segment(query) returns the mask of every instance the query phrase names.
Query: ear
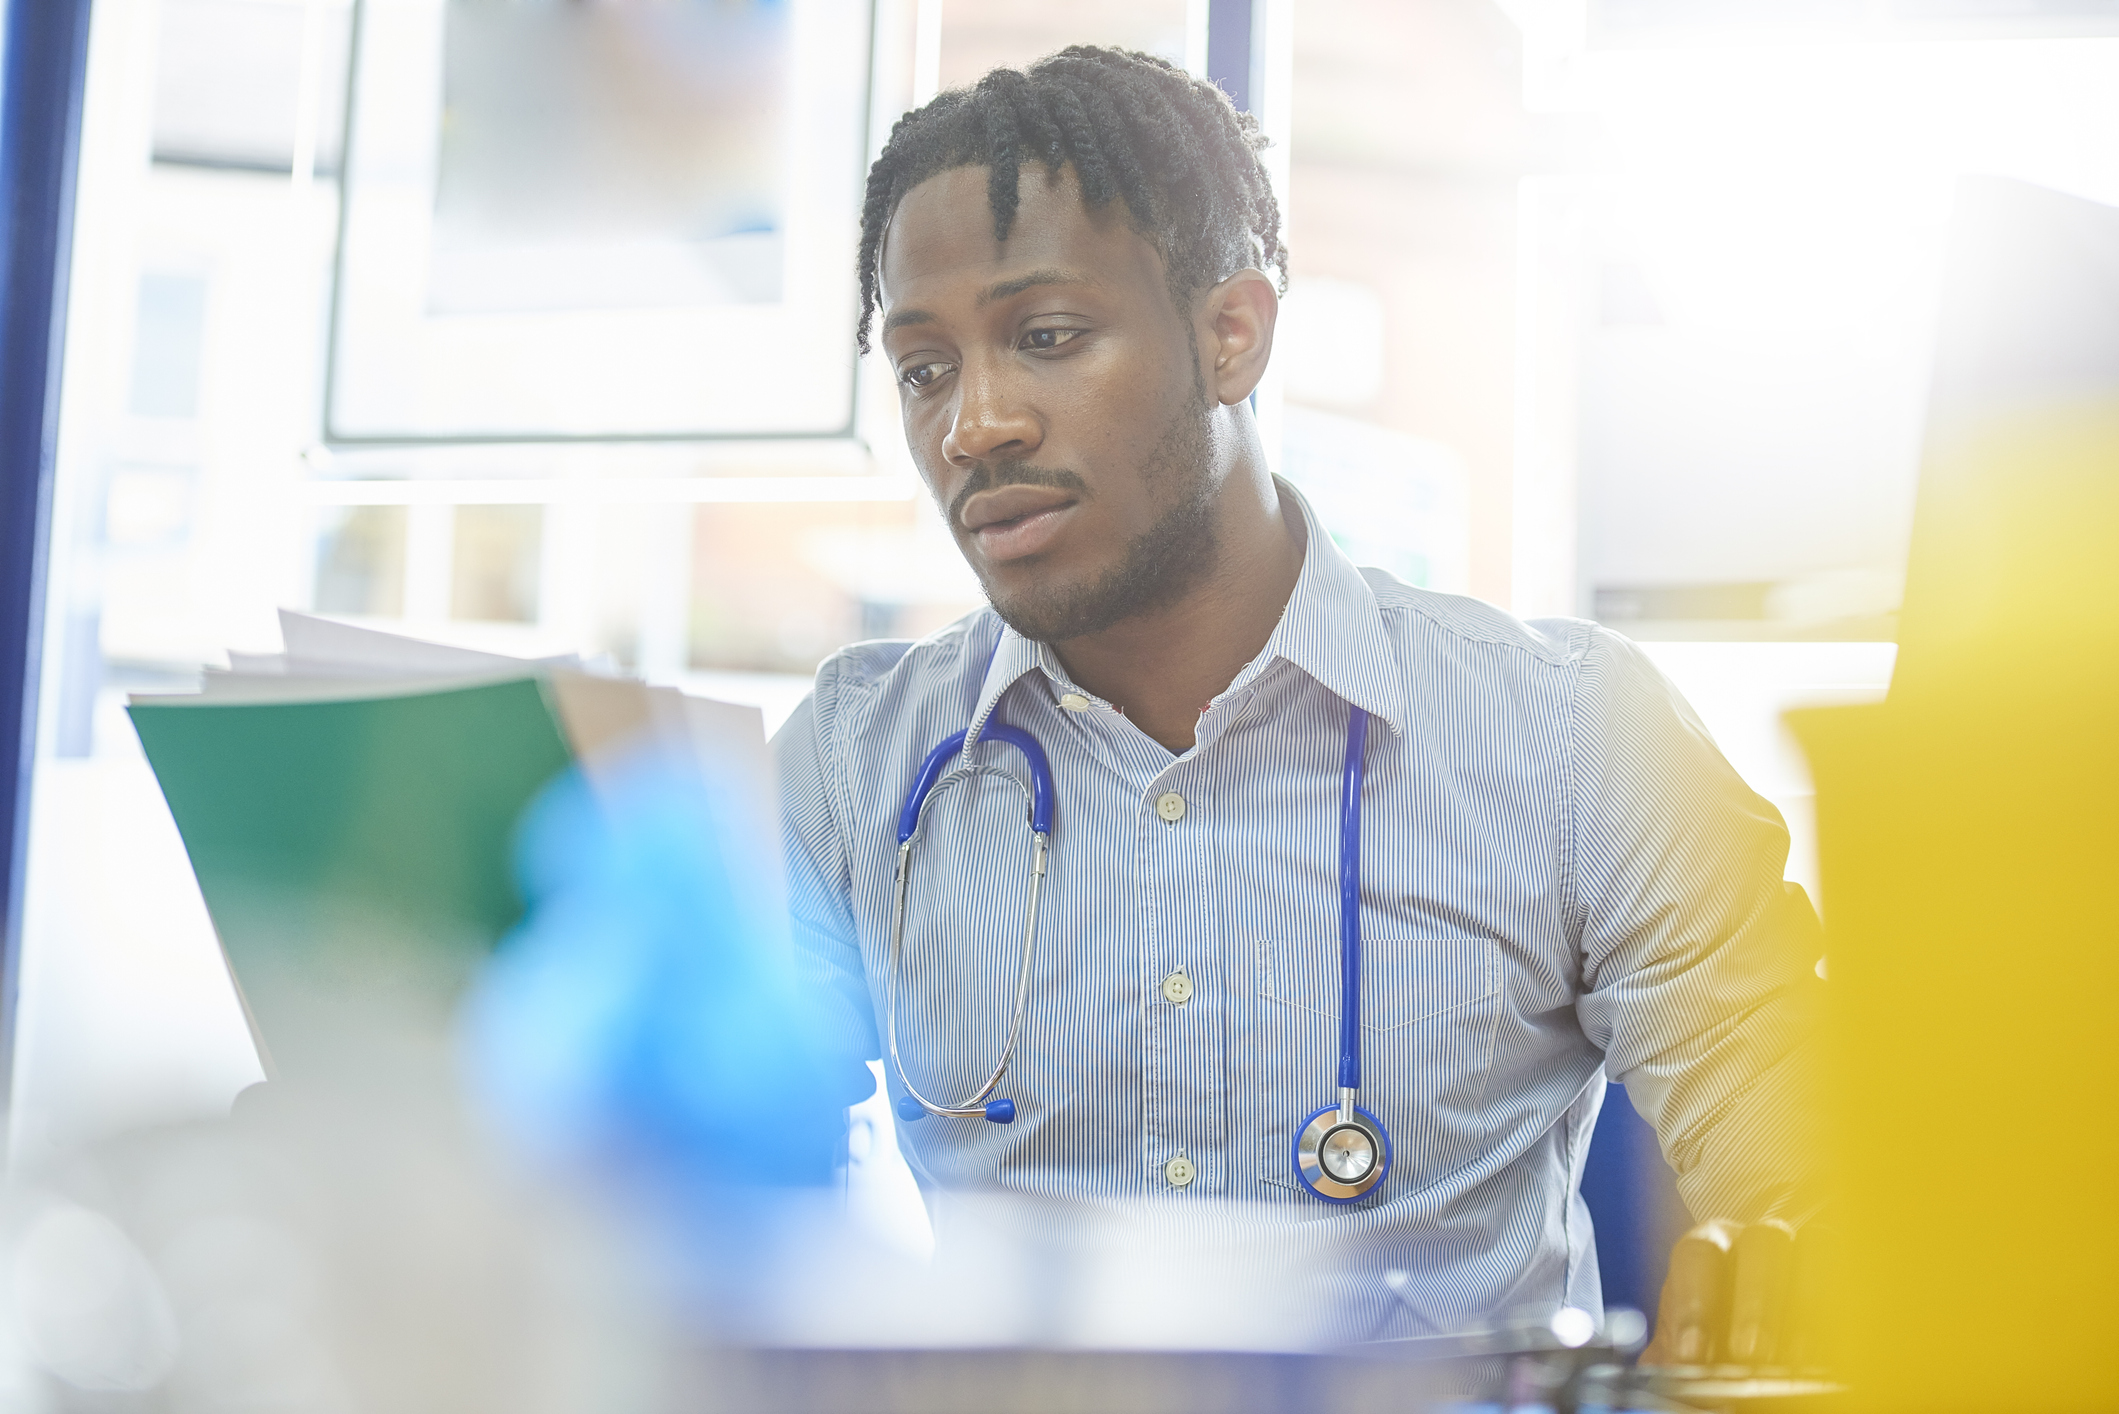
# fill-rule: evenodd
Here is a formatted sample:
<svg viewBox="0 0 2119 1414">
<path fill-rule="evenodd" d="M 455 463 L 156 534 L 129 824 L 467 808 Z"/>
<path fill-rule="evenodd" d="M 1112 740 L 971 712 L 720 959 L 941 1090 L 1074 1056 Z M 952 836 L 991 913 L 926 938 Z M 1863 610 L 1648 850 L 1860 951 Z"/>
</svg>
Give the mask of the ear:
<svg viewBox="0 0 2119 1414">
<path fill-rule="evenodd" d="M 1205 383 L 1221 405 L 1234 405 L 1248 398 L 1260 381 L 1269 362 L 1278 310 L 1278 294 L 1271 280 L 1258 269 L 1246 267 L 1209 289 L 1202 297 L 1195 324 Z"/>
</svg>

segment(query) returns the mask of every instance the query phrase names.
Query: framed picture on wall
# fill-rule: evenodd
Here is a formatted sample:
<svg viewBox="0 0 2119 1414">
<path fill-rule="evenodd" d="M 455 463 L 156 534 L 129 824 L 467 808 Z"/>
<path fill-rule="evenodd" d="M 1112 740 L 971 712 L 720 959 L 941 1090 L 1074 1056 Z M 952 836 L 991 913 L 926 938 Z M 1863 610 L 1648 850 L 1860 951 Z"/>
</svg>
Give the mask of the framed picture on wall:
<svg viewBox="0 0 2119 1414">
<path fill-rule="evenodd" d="M 355 39 L 325 411 L 326 440 L 334 443 L 844 435 L 851 430 L 854 386 L 855 246 L 865 153 L 873 0 L 617 0 L 591 5 L 512 0 L 361 0 Z"/>
</svg>

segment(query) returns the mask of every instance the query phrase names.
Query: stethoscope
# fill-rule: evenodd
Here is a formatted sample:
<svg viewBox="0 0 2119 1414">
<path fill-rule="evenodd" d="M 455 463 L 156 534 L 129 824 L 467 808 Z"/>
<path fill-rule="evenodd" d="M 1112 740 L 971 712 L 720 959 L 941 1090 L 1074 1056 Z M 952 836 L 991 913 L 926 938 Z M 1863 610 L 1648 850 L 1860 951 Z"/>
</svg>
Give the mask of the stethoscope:
<svg viewBox="0 0 2119 1414">
<path fill-rule="evenodd" d="M 1036 939 L 1041 888 L 1050 854 L 1053 781 L 1045 751 L 1026 730 L 989 721 L 969 745 L 992 739 L 1014 747 L 1029 762 L 1031 785 L 999 767 L 970 761 L 950 772 L 951 759 L 968 755 L 969 728 L 952 735 L 927 754 L 901 810 L 886 994 L 886 1036 L 890 1062 L 905 1092 L 895 1108 L 907 1122 L 932 1115 L 1013 1123 L 1017 1112 L 1013 1099 L 993 1096 L 1012 1061 L 1024 1016 Z M 945 788 L 979 775 L 997 775 L 1025 792 L 1032 839 L 1031 875 L 1017 988 L 1006 1041 L 998 1063 L 980 1087 L 956 1105 L 929 1100 L 911 1082 L 899 1054 L 897 997 L 914 849 L 931 806 Z M 1373 1191 L 1390 1171 L 1392 1146 L 1382 1123 L 1355 1103 L 1361 1082 L 1359 1005 L 1361 972 L 1360 813 L 1368 713 L 1351 705 L 1341 785 L 1339 873 L 1342 986 L 1337 1101 L 1312 1112 L 1294 1139 L 1290 1158 L 1296 1177 L 1307 1191 L 1326 1202 L 1353 1203 Z"/>
</svg>

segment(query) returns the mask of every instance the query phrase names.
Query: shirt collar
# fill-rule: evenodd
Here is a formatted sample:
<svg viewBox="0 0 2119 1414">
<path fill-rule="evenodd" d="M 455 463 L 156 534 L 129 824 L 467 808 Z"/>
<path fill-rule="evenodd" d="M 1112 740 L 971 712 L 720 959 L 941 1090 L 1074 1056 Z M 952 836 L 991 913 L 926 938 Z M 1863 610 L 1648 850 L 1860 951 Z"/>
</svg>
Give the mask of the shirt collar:
<svg viewBox="0 0 2119 1414">
<path fill-rule="evenodd" d="M 1043 645 L 1027 639 L 999 619 L 997 614 L 989 613 L 988 621 L 999 629 L 998 640 L 985 650 L 989 655 L 976 706 L 965 740 L 965 755 L 969 756 L 971 745 L 980 739 L 1002 696 L 1016 681 L 1039 666 Z"/>
<path fill-rule="evenodd" d="M 1402 737 L 1408 728 L 1410 700 L 1399 657 L 1386 630 L 1376 596 L 1363 574 L 1338 546 L 1303 496 L 1288 481 L 1274 478 L 1285 508 L 1290 506 L 1301 516 L 1306 532 L 1304 563 L 1283 615 L 1258 658 L 1231 685 L 1240 685 L 1277 659 L 1287 661 L 1341 699 L 1369 713 Z"/>
<path fill-rule="evenodd" d="M 1261 653 L 1236 676 L 1229 691 L 1245 688 L 1277 660 L 1286 660 L 1340 698 L 1378 718 L 1397 735 L 1405 734 L 1410 699 L 1372 588 L 1331 537 L 1303 496 L 1285 480 L 1274 478 L 1284 506 L 1292 507 L 1305 524 L 1306 542 L 1303 565 L 1283 614 Z M 1065 674 L 1044 644 L 1028 640 L 994 616 L 999 636 L 992 644 L 966 746 L 979 739 L 1005 691 L 1033 669 L 1043 669 L 1056 681 Z"/>
</svg>

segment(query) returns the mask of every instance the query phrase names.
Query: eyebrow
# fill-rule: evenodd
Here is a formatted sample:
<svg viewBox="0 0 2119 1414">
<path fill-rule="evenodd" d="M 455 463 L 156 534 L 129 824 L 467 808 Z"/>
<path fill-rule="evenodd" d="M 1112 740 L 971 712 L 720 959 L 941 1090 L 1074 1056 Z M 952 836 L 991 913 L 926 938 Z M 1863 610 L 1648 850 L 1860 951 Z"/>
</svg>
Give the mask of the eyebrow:
<svg viewBox="0 0 2119 1414">
<path fill-rule="evenodd" d="M 1040 269 L 991 285 L 977 296 L 974 306 L 982 308 L 995 301 L 1012 297 L 1029 289 L 1042 286 L 1089 283 L 1087 277 L 1078 273 L 1059 269 Z M 894 310 L 885 317 L 882 330 L 885 334 L 900 327 L 935 322 L 936 315 L 921 308 Z"/>
<path fill-rule="evenodd" d="M 996 300 L 1008 298 L 1038 286 L 1088 283 L 1086 276 L 1073 272 L 1049 268 L 1032 271 L 1021 276 L 997 283 L 980 294 L 975 302 L 979 308 Z"/>
</svg>

